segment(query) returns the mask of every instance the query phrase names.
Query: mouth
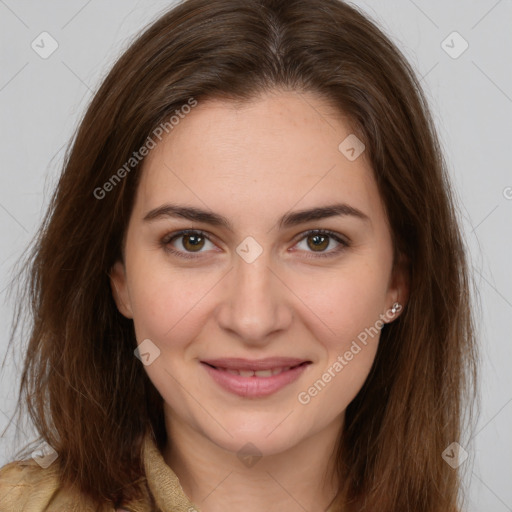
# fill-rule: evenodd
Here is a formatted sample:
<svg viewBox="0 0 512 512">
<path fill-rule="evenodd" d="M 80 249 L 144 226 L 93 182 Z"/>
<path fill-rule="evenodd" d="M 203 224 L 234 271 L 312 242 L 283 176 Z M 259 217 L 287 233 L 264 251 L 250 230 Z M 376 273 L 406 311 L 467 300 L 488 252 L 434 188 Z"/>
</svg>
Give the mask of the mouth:
<svg viewBox="0 0 512 512">
<path fill-rule="evenodd" d="M 200 361 L 202 365 L 215 382 L 224 390 L 245 398 L 261 398 L 275 393 L 298 379 L 312 362 L 308 360 L 303 360 L 287 358 L 273 358 L 275 359 L 257 360 L 228 359 L 218 360 Z"/>
<path fill-rule="evenodd" d="M 293 366 L 285 366 L 269 368 L 265 369 L 257 370 L 245 369 L 247 370 L 239 369 L 227 368 L 215 366 L 208 363 L 202 362 L 205 364 L 216 370 L 226 372 L 232 375 L 238 375 L 242 377 L 260 377 L 265 378 L 280 374 L 282 373 L 310 363 L 308 360 Z"/>
</svg>

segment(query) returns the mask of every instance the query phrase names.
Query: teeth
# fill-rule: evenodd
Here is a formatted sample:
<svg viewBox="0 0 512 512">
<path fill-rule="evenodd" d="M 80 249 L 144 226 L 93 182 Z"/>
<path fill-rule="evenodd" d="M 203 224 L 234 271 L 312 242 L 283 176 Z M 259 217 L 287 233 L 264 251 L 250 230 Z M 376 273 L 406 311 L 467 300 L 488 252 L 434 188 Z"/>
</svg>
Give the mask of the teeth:
<svg viewBox="0 0 512 512">
<path fill-rule="evenodd" d="M 272 370 L 268 369 L 270 370 L 263 370 L 255 371 L 254 374 L 258 377 L 270 377 L 272 374 Z"/>
<path fill-rule="evenodd" d="M 283 372 L 287 371 L 292 367 L 288 366 L 288 367 L 260 370 L 256 371 L 250 370 L 240 370 L 221 368 L 217 368 L 220 370 L 225 371 L 230 374 L 234 375 L 238 375 L 244 377 L 250 377 L 254 376 L 259 377 L 270 377 L 274 375 L 277 375 Z"/>
</svg>

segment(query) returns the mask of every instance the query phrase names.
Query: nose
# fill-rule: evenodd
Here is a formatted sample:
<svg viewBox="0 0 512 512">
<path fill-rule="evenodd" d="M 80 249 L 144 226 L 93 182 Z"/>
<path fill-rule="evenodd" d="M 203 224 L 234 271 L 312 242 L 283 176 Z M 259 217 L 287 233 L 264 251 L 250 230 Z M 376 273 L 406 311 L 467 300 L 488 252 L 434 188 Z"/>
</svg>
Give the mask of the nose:
<svg viewBox="0 0 512 512">
<path fill-rule="evenodd" d="M 244 344 L 261 346 L 271 341 L 272 335 L 286 330 L 291 324 L 293 317 L 291 299 L 292 293 L 288 287 L 284 284 L 283 279 L 270 265 L 271 263 L 264 252 L 255 261 L 248 263 L 241 257 L 234 258 L 234 268 L 229 274 L 225 294 L 221 303 L 217 309 L 217 321 L 221 328 L 237 336 Z"/>
</svg>

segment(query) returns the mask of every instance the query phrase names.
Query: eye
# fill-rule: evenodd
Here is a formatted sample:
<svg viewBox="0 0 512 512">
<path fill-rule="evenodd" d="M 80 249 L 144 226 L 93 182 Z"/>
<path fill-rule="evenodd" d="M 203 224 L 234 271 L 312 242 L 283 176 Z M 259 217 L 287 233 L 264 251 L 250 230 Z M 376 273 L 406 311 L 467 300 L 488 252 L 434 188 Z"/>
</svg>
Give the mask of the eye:
<svg viewBox="0 0 512 512">
<path fill-rule="evenodd" d="M 193 259 L 198 257 L 194 253 L 200 254 L 205 246 L 206 242 L 214 245 L 211 241 L 209 236 L 205 232 L 198 230 L 184 230 L 166 236 L 161 240 L 161 244 L 166 251 L 177 256 L 189 259 Z M 298 241 L 306 241 L 307 248 L 305 252 L 310 252 L 317 253 L 312 256 L 306 256 L 307 258 L 326 257 L 336 256 L 350 245 L 349 242 L 343 239 L 336 233 L 326 230 L 318 230 L 309 230 L 302 234 Z M 332 239 L 337 244 L 333 250 L 325 251 L 331 244 Z M 181 238 L 180 249 L 173 245 L 176 240 Z M 309 251 L 307 249 L 313 249 Z"/>
<path fill-rule="evenodd" d="M 306 256 L 307 258 L 328 257 L 336 256 L 350 245 L 348 241 L 344 240 L 337 234 L 328 230 L 321 230 L 311 230 L 303 234 L 299 241 L 306 241 L 306 247 L 313 250 L 307 252 L 317 253 L 312 256 Z M 330 246 L 333 239 L 337 244 L 334 249 L 327 251 L 325 249 Z"/>
<path fill-rule="evenodd" d="M 197 257 L 190 253 L 199 253 L 204 246 L 206 241 L 213 245 L 206 233 L 196 230 L 184 230 L 167 236 L 161 241 L 161 242 L 165 250 L 171 253 L 185 258 L 192 259 Z M 177 250 L 172 247 L 172 243 L 178 238 L 182 238 L 180 245 L 186 251 Z"/>
</svg>

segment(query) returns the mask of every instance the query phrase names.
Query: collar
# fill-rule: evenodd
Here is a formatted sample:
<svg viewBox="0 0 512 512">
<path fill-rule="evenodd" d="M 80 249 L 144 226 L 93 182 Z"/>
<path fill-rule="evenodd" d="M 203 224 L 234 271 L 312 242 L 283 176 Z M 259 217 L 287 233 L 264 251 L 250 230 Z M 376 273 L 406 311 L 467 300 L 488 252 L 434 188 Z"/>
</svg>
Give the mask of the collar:
<svg viewBox="0 0 512 512">
<path fill-rule="evenodd" d="M 150 494 L 144 502 L 131 503 L 126 505 L 126 510 L 132 512 L 156 512 L 150 504 L 153 500 L 160 512 L 201 512 L 199 507 L 188 498 L 180 484 L 178 477 L 171 468 L 167 464 L 158 448 L 152 435 L 148 432 L 145 436 L 143 444 L 143 462 L 145 467 L 147 487 Z M 333 504 L 332 503 L 326 512 L 334 512 Z M 125 509 L 117 509 L 121 511 Z"/>
<path fill-rule="evenodd" d="M 145 435 L 143 447 L 143 459 L 148 489 L 158 509 L 164 512 L 200 512 L 199 507 L 192 502 L 186 495 L 180 484 L 178 477 L 165 461 L 154 440 L 149 432 Z M 138 512 L 139 508 L 134 506 L 133 511 Z M 140 508 L 141 512 L 145 512 L 145 508 Z"/>
</svg>

